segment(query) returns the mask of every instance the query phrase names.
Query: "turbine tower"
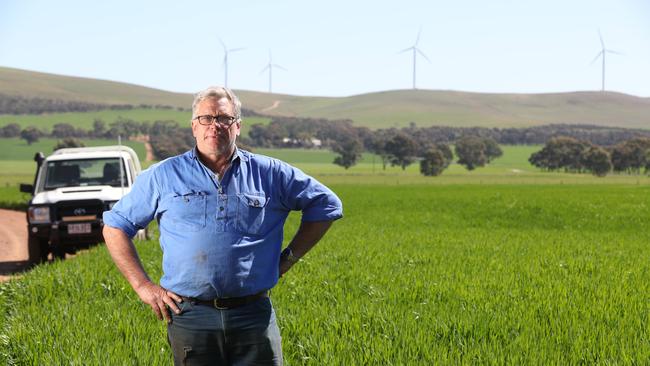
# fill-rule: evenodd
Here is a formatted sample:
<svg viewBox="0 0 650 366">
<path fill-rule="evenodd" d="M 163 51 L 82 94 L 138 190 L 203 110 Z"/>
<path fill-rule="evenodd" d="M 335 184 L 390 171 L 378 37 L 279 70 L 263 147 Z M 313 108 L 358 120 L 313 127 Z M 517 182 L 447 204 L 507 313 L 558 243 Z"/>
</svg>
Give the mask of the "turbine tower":
<svg viewBox="0 0 650 366">
<path fill-rule="evenodd" d="M 272 72 L 273 68 L 277 68 L 285 71 L 289 71 L 288 70 L 281 66 L 276 64 L 273 64 L 271 50 L 269 50 L 269 61 L 267 65 L 262 69 L 260 73 L 264 73 L 263 72 L 268 70 L 269 78 L 269 94 L 272 94 Z"/>
<path fill-rule="evenodd" d="M 236 48 L 228 49 L 224 42 L 219 38 L 224 50 L 224 57 L 223 62 L 225 71 L 224 80 L 224 86 L 228 88 L 228 56 L 230 52 L 234 52 L 243 50 L 245 48 Z"/>
<path fill-rule="evenodd" d="M 408 51 L 412 51 L 413 55 L 413 89 L 416 89 L 416 61 L 418 52 L 422 57 L 423 57 L 429 62 L 431 62 L 425 54 L 417 47 L 418 45 L 421 32 L 421 27 L 419 31 L 414 45 L 399 52 L 399 53 L 403 53 Z"/>
<path fill-rule="evenodd" d="M 605 57 L 607 53 L 622 55 L 622 54 L 616 51 L 610 50 L 606 48 L 600 30 L 598 31 L 601 45 L 601 50 L 592 61 L 591 64 L 598 60 L 599 57 L 602 57 L 602 81 L 601 92 L 605 92 L 605 65 L 606 65 L 605 61 Z"/>
</svg>

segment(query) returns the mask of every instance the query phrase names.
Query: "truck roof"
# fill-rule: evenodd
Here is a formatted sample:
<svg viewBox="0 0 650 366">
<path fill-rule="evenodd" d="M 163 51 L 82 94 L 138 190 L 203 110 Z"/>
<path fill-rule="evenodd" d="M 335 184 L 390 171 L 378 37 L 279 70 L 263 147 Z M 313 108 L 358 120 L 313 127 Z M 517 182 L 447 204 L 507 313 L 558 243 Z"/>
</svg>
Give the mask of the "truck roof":
<svg viewBox="0 0 650 366">
<path fill-rule="evenodd" d="M 113 145 L 111 146 L 81 147 L 75 148 L 63 148 L 55 151 L 45 160 L 63 160 L 71 158 L 93 158 L 112 157 L 123 156 L 127 154 L 131 157 L 138 172 L 142 171 L 139 159 L 135 151 L 131 147 L 120 145 Z"/>
</svg>

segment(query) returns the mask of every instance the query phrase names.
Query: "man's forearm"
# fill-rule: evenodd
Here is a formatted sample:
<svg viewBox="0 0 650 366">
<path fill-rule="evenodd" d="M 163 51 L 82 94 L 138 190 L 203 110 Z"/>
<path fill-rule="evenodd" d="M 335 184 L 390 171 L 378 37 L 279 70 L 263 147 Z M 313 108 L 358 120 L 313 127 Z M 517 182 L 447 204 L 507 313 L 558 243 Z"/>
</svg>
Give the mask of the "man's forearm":
<svg viewBox="0 0 650 366">
<path fill-rule="evenodd" d="M 136 292 L 140 286 L 148 282 L 151 282 L 140 261 L 132 241 L 122 230 L 108 226 L 104 226 L 103 233 L 107 248 L 113 260 L 120 271 Z"/>
<path fill-rule="evenodd" d="M 318 222 L 302 222 L 296 234 L 288 246 L 296 257 L 302 257 L 315 246 L 329 229 L 333 222 L 331 221 L 320 221 Z"/>
<path fill-rule="evenodd" d="M 332 225 L 332 221 L 322 221 L 318 222 L 302 222 L 296 234 L 288 246 L 294 256 L 299 258 L 304 256 L 307 252 L 313 248 L 324 235 Z M 279 268 L 281 276 L 288 271 L 295 262 L 293 262 L 286 257 L 282 256 L 281 259 Z"/>
<path fill-rule="evenodd" d="M 122 230 L 108 226 L 104 226 L 103 233 L 106 245 L 116 265 L 143 302 L 148 304 L 159 319 L 165 318 L 169 323 L 171 320 L 167 307 L 178 314 L 180 310 L 175 302 L 182 302 L 182 298 L 173 292 L 165 289 L 155 284 L 150 280 L 143 267 L 140 261 L 132 241 Z"/>
</svg>

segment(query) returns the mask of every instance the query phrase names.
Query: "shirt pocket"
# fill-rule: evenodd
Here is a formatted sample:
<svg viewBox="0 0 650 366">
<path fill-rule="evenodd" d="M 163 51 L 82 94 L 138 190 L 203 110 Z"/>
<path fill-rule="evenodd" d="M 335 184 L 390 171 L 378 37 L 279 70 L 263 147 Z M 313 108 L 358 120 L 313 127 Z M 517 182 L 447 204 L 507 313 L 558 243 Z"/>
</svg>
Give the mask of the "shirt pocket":
<svg viewBox="0 0 650 366">
<path fill-rule="evenodd" d="M 258 235 L 263 234 L 262 228 L 264 223 L 266 212 L 266 207 L 269 199 L 261 193 L 245 194 L 237 194 L 237 206 L 236 227 L 239 232 L 251 235 Z"/>
<path fill-rule="evenodd" d="M 200 230 L 206 226 L 207 201 L 205 193 L 200 192 L 179 193 L 171 197 L 169 207 L 166 213 L 173 228 L 180 231 L 196 231 Z"/>
</svg>

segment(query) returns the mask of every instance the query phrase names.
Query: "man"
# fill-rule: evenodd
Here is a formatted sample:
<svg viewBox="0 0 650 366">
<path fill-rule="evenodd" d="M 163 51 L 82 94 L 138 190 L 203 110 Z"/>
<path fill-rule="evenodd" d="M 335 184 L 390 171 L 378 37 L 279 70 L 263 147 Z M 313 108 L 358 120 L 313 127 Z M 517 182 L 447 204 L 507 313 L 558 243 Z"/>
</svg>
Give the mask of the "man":
<svg viewBox="0 0 650 366">
<path fill-rule="evenodd" d="M 342 205 L 337 196 L 323 185 L 299 170 L 275 159 L 250 153 L 237 148 L 235 143 L 241 127 L 241 102 L 228 88 L 212 87 L 197 94 L 193 102 L 192 131 L 196 141 L 196 147 L 186 153 L 155 164 L 140 175 L 129 193 L 104 214 L 104 238 L 114 262 L 143 302 L 149 304 L 159 319 L 165 318 L 168 323 L 168 339 L 171 346 L 175 364 L 274 365 L 282 364 L 280 337 L 268 292 L 287 271 L 320 240 L 335 219 L 342 217 Z M 154 218 L 158 221 L 163 258 L 163 274 L 159 286 L 151 281 L 144 270 L 131 239 L 138 229 L 145 227 Z M 285 250 L 281 251 L 284 221 L 291 210 L 302 210 L 302 222 L 298 231 Z"/>
</svg>

